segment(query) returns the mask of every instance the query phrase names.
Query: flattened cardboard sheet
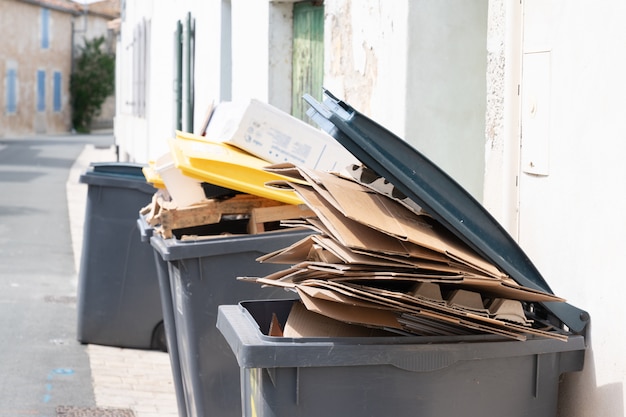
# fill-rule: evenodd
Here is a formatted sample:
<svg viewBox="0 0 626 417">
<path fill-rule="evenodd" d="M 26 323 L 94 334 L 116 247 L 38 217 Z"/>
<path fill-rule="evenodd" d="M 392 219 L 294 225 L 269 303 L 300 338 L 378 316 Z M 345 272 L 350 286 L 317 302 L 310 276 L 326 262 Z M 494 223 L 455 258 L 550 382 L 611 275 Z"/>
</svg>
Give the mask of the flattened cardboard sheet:
<svg viewBox="0 0 626 417">
<path fill-rule="evenodd" d="M 310 288 L 303 287 L 299 287 L 298 292 L 306 308 L 317 313 L 348 323 L 379 327 L 382 329 L 403 329 L 398 320 L 397 314 L 390 310 L 386 310 L 378 308 L 373 308 L 360 305 L 340 303 L 313 296 L 306 292 Z"/>
<path fill-rule="evenodd" d="M 378 329 L 350 324 L 345 321 L 341 321 L 322 314 L 316 313 L 314 309 L 307 308 L 300 302 L 295 301 L 293 305 L 286 322 L 283 334 L 284 337 L 316 337 L 314 338 L 327 337 L 331 338 L 340 337 L 378 337 L 388 335 L 386 332 L 382 332 Z"/>
<path fill-rule="evenodd" d="M 332 206 L 323 200 L 313 191 L 308 187 L 293 184 L 295 191 L 317 216 L 333 237 L 347 247 L 381 252 L 389 254 L 406 254 L 406 250 L 400 241 L 390 236 L 347 218 Z"/>
<path fill-rule="evenodd" d="M 381 176 L 376 173 L 372 170 L 362 165 L 353 165 L 346 168 L 347 174 L 353 179 L 364 186 L 389 197 L 397 201 L 418 215 L 429 215 L 420 206 L 401 192 L 391 183 Z"/>
<path fill-rule="evenodd" d="M 317 193 L 317 199 L 308 198 L 300 193 L 298 186 L 294 189 L 308 204 L 315 211 L 312 205 L 321 204 L 328 210 L 335 210 L 342 214 L 344 219 L 349 219 L 393 237 L 401 241 L 406 241 L 436 252 L 448 255 L 461 262 L 484 273 L 497 277 L 505 276 L 496 267 L 483 259 L 459 240 L 427 216 L 419 216 L 390 198 L 371 191 L 356 183 L 325 172 L 314 172 L 299 167 L 303 177 L 307 179 Z M 341 221 L 342 217 L 335 213 L 333 222 Z"/>
<path fill-rule="evenodd" d="M 508 323 L 501 322 L 484 317 L 467 313 L 463 314 L 458 311 L 441 305 L 437 306 L 437 311 L 433 309 L 425 309 L 402 301 L 402 295 L 397 294 L 397 299 L 385 296 L 378 295 L 374 292 L 370 292 L 358 287 L 335 285 L 328 283 L 307 281 L 306 285 L 319 285 L 348 296 L 355 297 L 361 300 L 377 303 L 396 312 L 403 312 L 404 321 L 412 321 L 421 320 L 422 324 L 430 321 L 434 321 L 431 327 L 438 327 L 446 323 L 455 328 L 462 334 L 489 333 L 496 334 L 519 340 L 526 340 L 526 333 L 531 331 L 519 325 L 517 329 L 509 329 Z M 415 332 L 416 328 L 409 326 L 403 326 L 403 329 L 409 332 Z M 324 314 L 324 310 L 320 308 L 320 314 Z"/>
</svg>

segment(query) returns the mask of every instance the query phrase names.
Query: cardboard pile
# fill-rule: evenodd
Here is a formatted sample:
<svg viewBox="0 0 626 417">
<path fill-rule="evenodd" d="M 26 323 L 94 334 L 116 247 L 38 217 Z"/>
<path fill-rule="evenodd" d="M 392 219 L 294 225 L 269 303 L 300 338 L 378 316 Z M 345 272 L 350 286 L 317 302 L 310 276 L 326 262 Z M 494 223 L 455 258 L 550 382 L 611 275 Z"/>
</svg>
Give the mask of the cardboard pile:
<svg viewBox="0 0 626 417">
<path fill-rule="evenodd" d="M 289 186 L 316 215 L 302 222 L 292 221 L 284 224 L 305 225 L 319 232 L 291 246 L 259 258 L 259 262 L 285 263 L 291 266 L 279 272 L 263 277 L 243 277 L 239 279 L 272 286 L 280 286 L 295 291 L 308 310 L 342 322 L 401 333 L 434 336 L 490 333 L 521 341 L 532 335 L 567 340 L 567 334 L 532 318 L 533 303 L 564 300 L 552 294 L 521 286 L 451 234 L 418 206 L 395 195 L 384 179 L 362 182 L 365 167 L 353 165 L 352 178 L 298 166 L 282 165 L 267 168 L 291 178 L 282 187 Z"/>
</svg>

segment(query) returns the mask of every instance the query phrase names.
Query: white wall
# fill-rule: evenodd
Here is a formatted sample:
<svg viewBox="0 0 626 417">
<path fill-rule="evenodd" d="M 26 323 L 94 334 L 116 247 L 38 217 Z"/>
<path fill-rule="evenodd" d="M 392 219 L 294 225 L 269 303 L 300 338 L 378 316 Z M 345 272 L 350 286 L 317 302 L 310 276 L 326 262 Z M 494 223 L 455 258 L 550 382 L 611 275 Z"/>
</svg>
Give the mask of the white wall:
<svg viewBox="0 0 626 417">
<path fill-rule="evenodd" d="M 626 197 L 622 191 L 626 188 L 626 168 L 622 161 L 626 131 L 625 106 L 626 85 L 622 82 L 626 64 L 621 52 L 626 42 L 626 30 L 622 23 L 626 17 L 626 5 L 619 1 L 594 2 L 584 1 L 525 1 L 526 16 L 510 8 L 509 2 L 491 0 L 492 11 L 500 10 L 499 17 L 489 21 L 491 25 L 503 24 L 501 40 L 509 42 L 509 57 L 515 49 L 516 28 L 525 27 L 523 51 L 528 51 L 538 44 L 551 55 L 546 76 L 550 77 L 549 100 L 536 103 L 537 112 L 549 110 L 549 125 L 543 137 L 548 170 L 542 175 L 530 175 L 518 167 L 517 173 L 522 189 L 517 190 L 506 166 L 515 165 L 506 143 L 519 143 L 513 130 L 502 127 L 517 125 L 515 107 L 521 115 L 523 128 L 526 109 L 517 104 L 499 113 L 493 109 L 489 111 L 495 121 L 489 125 L 502 128 L 488 147 L 487 176 L 502 173 L 506 179 L 504 187 L 488 180 L 485 190 L 485 203 L 497 213 L 517 220 L 518 225 L 508 222 L 515 236 L 556 293 L 566 298 L 569 303 L 588 311 L 591 317 L 589 347 L 583 372 L 565 375 L 560 397 L 560 415 L 570 417 L 597 416 L 624 417 L 624 383 L 626 375 L 626 361 L 622 352 L 626 337 L 626 330 L 621 321 L 625 314 L 619 265 L 626 250 Z M 498 75 L 501 81 L 514 79 L 521 61 L 505 60 L 503 74 Z M 522 197 L 517 201 L 519 216 L 501 209 L 510 205 L 502 201 L 518 194 Z M 540 22 L 527 12 L 532 6 L 541 7 Z M 495 53 L 498 44 L 494 37 L 491 44 Z M 524 132 L 522 128 L 522 152 L 524 152 Z M 513 97 L 510 91 L 499 97 Z M 501 105 L 493 99 L 494 106 Z"/>
<path fill-rule="evenodd" d="M 266 102 L 269 94 L 268 87 L 268 73 L 269 35 L 269 13 L 270 3 L 265 1 L 232 0 L 232 36 L 233 59 L 232 63 L 233 83 L 233 101 L 254 97 Z"/>
<path fill-rule="evenodd" d="M 488 0 L 459 1 L 455 0 L 421 0 L 410 2 L 409 19 L 411 26 L 409 37 L 406 113 L 407 129 L 407 140 L 450 175 L 477 199 L 481 200 L 483 187 L 486 93 L 486 74 L 487 53 L 486 49 L 487 13 Z"/>
<path fill-rule="evenodd" d="M 199 130 L 209 105 L 220 100 L 220 58 L 221 2 L 213 2 L 184 0 L 176 2 L 157 2 L 127 1 L 118 48 L 118 99 L 115 126 L 116 139 L 121 149 L 121 154 L 127 154 L 127 158 L 139 162 L 146 162 L 157 157 L 167 151 L 167 138 L 174 136 L 174 100 L 175 96 L 174 85 L 174 33 L 177 20 L 185 21 L 189 11 L 195 20 L 196 35 L 195 78 L 194 131 Z M 150 37 L 147 70 L 147 93 L 146 118 L 141 118 L 133 116 L 127 102 L 131 100 L 132 82 L 132 37 L 134 28 L 143 17 L 150 22 Z"/>
<path fill-rule="evenodd" d="M 325 1 L 325 67 L 324 86 L 337 97 L 347 102 L 360 112 L 375 120 L 399 136 L 405 135 L 405 112 L 407 77 L 408 1 L 381 2 L 373 0 L 355 1 L 345 0 Z"/>
<path fill-rule="evenodd" d="M 232 0 L 232 99 L 236 101 L 251 98 L 255 98 L 273 105 L 290 114 L 291 108 L 292 17 L 292 1 L 261 1 L 251 2 L 247 0 Z"/>
<path fill-rule="evenodd" d="M 373 0 L 361 1 L 338 0 L 325 2 L 326 73 L 324 83 L 330 91 L 407 141 L 431 159 L 478 199 L 482 198 L 484 165 L 485 93 L 487 10 L 487 0 L 477 0 L 469 2 L 426 0 L 383 2 Z"/>
<path fill-rule="evenodd" d="M 291 106 L 291 2 L 282 2 L 235 0 L 205 1 L 185 0 L 177 2 L 154 2 L 128 1 L 118 48 L 118 74 L 120 78 L 117 88 L 120 93 L 115 127 L 116 137 L 121 149 L 121 154 L 127 154 L 128 159 L 143 162 L 153 159 L 167 151 L 166 139 L 174 134 L 174 96 L 173 83 L 174 77 L 173 34 L 177 20 L 185 21 L 187 12 L 191 12 L 196 22 L 194 132 L 199 132 L 209 106 L 224 100 L 240 100 L 253 97 L 270 103 L 289 113 Z M 131 115 L 130 107 L 124 103 L 130 100 L 132 69 L 132 35 L 134 27 L 143 17 L 151 22 L 150 40 L 148 100 L 146 118 L 138 118 Z"/>
</svg>

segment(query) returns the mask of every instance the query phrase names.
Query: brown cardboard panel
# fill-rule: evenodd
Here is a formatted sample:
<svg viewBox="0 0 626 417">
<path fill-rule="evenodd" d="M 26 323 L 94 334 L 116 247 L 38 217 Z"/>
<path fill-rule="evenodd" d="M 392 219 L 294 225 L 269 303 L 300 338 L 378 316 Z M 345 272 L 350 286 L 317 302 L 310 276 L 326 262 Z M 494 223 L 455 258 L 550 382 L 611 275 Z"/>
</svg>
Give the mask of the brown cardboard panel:
<svg viewBox="0 0 626 417">
<path fill-rule="evenodd" d="M 531 325 L 530 321 L 526 319 L 521 302 L 515 300 L 496 298 L 491 301 L 488 308 L 491 316 L 499 320 L 509 321 L 524 325 Z"/>
<path fill-rule="evenodd" d="M 412 290 L 408 294 L 418 298 L 420 298 L 439 303 L 445 303 L 441 291 L 439 284 L 431 282 L 421 282 L 416 284 Z"/>
<path fill-rule="evenodd" d="M 285 282 L 299 282 L 310 279 L 323 279 L 334 282 L 342 283 L 387 285 L 389 283 L 411 282 L 418 283 L 426 282 L 453 285 L 460 289 L 478 292 L 488 297 L 504 298 L 530 302 L 555 301 L 562 301 L 561 297 L 505 281 L 495 280 L 491 278 L 460 274 L 442 273 L 435 271 L 421 271 L 416 269 L 386 268 L 373 265 L 355 265 L 305 261 L 297 264 L 286 270 L 276 272 L 264 278 L 271 280 L 279 280 Z"/>
<path fill-rule="evenodd" d="M 372 309 L 393 311 L 389 307 L 378 303 L 371 302 L 355 296 L 349 291 L 342 291 L 338 288 L 334 288 L 330 287 L 326 288 L 313 280 L 308 282 L 306 281 L 301 284 L 296 286 L 298 293 L 305 293 L 310 297 L 344 304 L 350 306 L 354 306 Z"/>
<path fill-rule="evenodd" d="M 312 270 L 307 267 L 308 262 L 304 262 L 296 265 L 289 269 L 287 273 L 281 275 L 279 271 L 265 278 L 273 280 L 277 280 L 283 282 L 288 282 L 297 283 L 305 280 L 312 279 L 326 279 L 328 275 L 326 271 Z"/>
<path fill-rule="evenodd" d="M 467 288 L 472 288 L 486 295 L 498 297 L 507 298 L 523 301 L 536 302 L 552 301 L 561 302 L 566 301 L 561 297 L 538 290 L 533 289 L 516 284 L 512 284 L 507 280 L 499 281 L 477 280 L 470 277 L 466 277 L 462 285 Z"/>
<path fill-rule="evenodd" d="M 326 236 L 332 236 L 332 233 L 330 231 L 322 221 L 318 218 L 307 218 L 306 221 L 311 227 L 314 230 Z"/>
<path fill-rule="evenodd" d="M 560 297 L 537 290 L 524 287 L 505 281 L 500 281 L 489 278 L 458 274 L 446 274 L 431 272 L 426 273 L 415 269 L 400 270 L 378 269 L 374 266 L 336 264 L 306 261 L 298 264 L 287 271 L 275 272 L 272 276 L 285 281 L 297 282 L 306 279 L 315 279 L 320 278 L 335 282 L 368 283 L 378 282 L 381 286 L 384 282 L 399 282 L 406 281 L 418 283 L 423 282 L 429 282 L 452 285 L 456 285 L 459 289 L 470 290 L 482 293 L 486 296 L 532 302 L 553 301 L 564 301 Z"/>
<path fill-rule="evenodd" d="M 384 282 L 401 282 L 405 281 L 412 282 L 439 282 L 459 284 L 463 282 L 463 275 L 449 275 L 426 273 L 420 273 L 416 271 L 412 273 L 408 271 L 404 272 L 366 270 L 361 269 L 355 270 L 350 270 L 339 268 L 334 268 L 335 264 L 309 264 L 308 269 L 312 271 L 324 271 L 329 275 L 325 278 L 330 281 L 347 282 L 353 282 L 357 283 L 361 281 L 372 282 L 377 282 L 383 285 Z"/>
<path fill-rule="evenodd" d="M 335 240 L 323 235 L 314 235 L 311 239 L 315 242 L 322 248 L 333 253 L 338 258 L 342 261 L 347 264 L 376 265 L 389 267 L 406 266 L 406 263 L 402 263 L 394 260 L 383 259 L 364 253 L 358 253 L 340 244 Z"/>
<path fill-rule="evenodd" d="M 442 314 L 449 316 L 463 319 L 463 325 L 477 326 L 490 332 L 498 332 L 502 331 L 511 332 L 518 332 L 521 334 L 530 334 L 543 336 L 563 340 L 567 340 L 567 336 L 564 335 L 532 328 L 479 315 L 469 311 L 464 311 L 457 309 L 452 309 L 446 306 L 433 306 L 433 303 L 429 303 L 429 311 L 423 310 L 422 313 Z M 361 287 L 360 292 L 364 288 L 369 292 L 383 298 L 387 301 L 390 299 L 395 299 L 403 306 L 411 305 L 407 303 L 412 297 L 407 294 L 403 294 L 373 287 Z M 410 300 L 417 305 L 423 304 L 424 300 L 416 299 Z"/>
<path fill-rule="evenodd" d="M 268 253 L 257 258 L 256 261 L 263 263 L 286 264 L 292 265 L 308 259 L 313 246 L 314 242 L 310 235 L 298 241 L 286 248 L 280 249 L 276 251 Z"/>
<path fill-rule="evenodd" d="M 398 191 L 396 187 L 392 183 L 388 182 L 385 178 L 380 176 L 370 169 L 362 165 L 353 165 L 346 168 L 347 175 L 349 175 L 353 180 L 370 189 L 380 193 L 397 201 L 418 215 L 428 215 L 419 205 Z"/>
<path fill-rule="evenodd" d="M 477 293 L 477 292 L 460 289 L 456 289 L 447 297 L 447 304 L 453 308 L 459 308 L 463 310 L 467 310 L 483 315 L 488 315 L 489 311 L 485 307 L 481 294 Z"/>
<path fill-rule="evenodd" d="M 488 323 L 481 323 L 466 317 L 451 309 L 444 307 L 439 311 L 426 310 L 381 297 L 376 296 L 376 294 L 354 288 L 343 288 L 334 286 L 326 288 L 337 291 L 346 296 L 352 296 L 361 300 L 377 303 L 396 312 L 403 312 L 402 317 L 406 323 L 422 320 L 422 327 L 408 326 L 403 326 L 404 330 L 416 334 L 433 334 L 429 332 L 423 333 L 424 322 L 432 322 L 430 327 L 452 326 L 455 334 L 489 333 L 501 335 L 519 340 L 525 340 L 526 336 L 520 332 L 507 329 L 505 323 L 497 323 L 496 327 Z M 323 314 L 327 314 L 332 317 L 341 317 L 334 311 L 326 311 L 318 305 L 316 310 Z M 367 320 L 371 326 L 375 325 L 377 318 L 371 315 L 359 318 L 363 322 Z M 306 282 L 311 285 L 316 284 L 324 286 L 323 282 Z M 308 293 L 307 296 L 312 297 L 317 293 Z M 300 293 L 304 285 L 297 287 Z M 327 297 L 322 297 L 330 303 Z"/>
<path fill-rule="evenodd" d="M 345 216 L 348 214 L 343 210 L 341 206 L 335 198 L 329 191 L 322 183 L 321 177 L 328 175 L 334 177 L 334 175 L 326 173 L 319 172 L 307 169 L 303 167 L 298 167 L 298 168 L 308 185 L 310 185 L 321 198 L 332 205 L 336 209 L 340 212 Z M 351 182 L 348 183 L 358 186 L 358 184 Z"/>
<path fill-rule="evenodd" d="M 348 323 L 369 326 L 374 326 L 382 328 L 393 328 L 400 329 L 402 328 L 397 319 L 397 314 L 389 310 L 374 309 L 366 307 L 344 304 L 313 297 L 303 291 L 299 287 L 298 292 L 303 302 L 307 309 L 331 318 Z"/>
<path fill-rule="evenodd" d="M 330 235 L 347 247 L 354 248 L 363 249 L 393 254 L 406 254 L 406 250 L 398 240 L 390 236 L 359 223 L 344 216 L 330 204 L 320 198 L 319 195 L 312 191 L 307 187 L 294 184 L 294 188 L 296 192 L 317 215 L 319 219 L 328 230 Z"/>
<path fill-rule="evenodd" d="M 408 241 L 439 253 L 450 254 L 457 259 L 461 259 L 465 263 L 495 276 L 505 276 L 494 265 L 486 261 L 428 216 L 419 216 L 396 201 L 378 193 L 372 192 L 368 189 L 356 183 L 326 172 L 314 172 L 300 167 L 303 177 L 307 179 L 319 196 L 348 218 L 404 241 Z"/>
<path fill-rule="evenodd" d="M 283 335 L 283 330 L 275 313 L 272 314 L 272 319 L 268 333 L 269 336 L 282 337 Z"/>
<path fill-rule="evenodd" d="M 356 183 L 328 173 L 314 172 L 300 168 L 303 175 L 323 199 L 330 203 L 345 216 L 402 240 L 407 240 L 409 231 L 403 223 L 402 218 L 418 218 L 413 212 L 408 215 L 402 212 L 407 208 L 394 207 L 395 202 Z M 437 241 L 424 238 L 418 242 L 423 246 L 441 253 L 445 251 L 446 246 L 439 246 Z"/>
<path fill-rule="evenodd" d="M 379 330 L 358 325 L 351 324 L 346 321 L 337 320 L 325 315 L 319 314 L 312 309 L 308 309 L 300 302 L 294 302 L 288 317 L 283 334 L 283 337 L 367 337 L 387 335 L 389 333 L 383 333 Z"/>
<path fill-rule="evenodd" d="M 409 267 L 436 271 L 454 273 L 459 273 L 468 269 L 464 267 L 460 268 L 457 264 L 453 266 L 446 262 L 446 258 L 438 254 L 431 256 L 434 252 L 430 252 L 425 258 L 417 258 L 413 257 L 409 258 L 402 256 L 385 255 L 374 252 L 356 251 L 342 245 L 338 242 L 326 236 L 321 235 L 312 236 L 312 238 L 319 246 L 332 252 L 345 263 L 349 264 L 374 265 L 391 268 L 396 267 Z"/>
<path fill-rule="evenodd" d="M 300 171 L 294 164 L 290 163 L 278 163 L 274 164 L 271 164 L 265 167 L 265 170 L 271 172 L 291 178 L 298 180 L 306 181 L 300 172 Z"/>
<path fill-rule="evenodd" d="M 527 334 L 542 336 L 563 340 L 567 340 L 567 336 L 495 319 L 459 309 L 455 309 L 423 299 L 416 298 L 407 294 L 371 287 L 320 281 L 307 280 L 300 285 L 316 285 L 338 291 L 344 295 L 353 296 L 366 301 L 378 303 L 386 307 L 410 314 L 424 315 L 433 319 L 445 321 L 461 326 L 485 332 L 503 335 L 521 340 L 525 339 Z"/>
<path fill-rule="evenodd" d="M 390 260 L 406 264 L 412 266 L 419 265 L 419 262 L 428 261 L 451 264 L 451 263 L 449 258 L 443 254 L 437 253 L 433 251 L 412 243 L 399 241 L 406 250 L 405 254 L 387 254 L 365 249 L 351 248 L 346 248 L 357 254 L 361 254 L 385 260 Z"/>
</svg>

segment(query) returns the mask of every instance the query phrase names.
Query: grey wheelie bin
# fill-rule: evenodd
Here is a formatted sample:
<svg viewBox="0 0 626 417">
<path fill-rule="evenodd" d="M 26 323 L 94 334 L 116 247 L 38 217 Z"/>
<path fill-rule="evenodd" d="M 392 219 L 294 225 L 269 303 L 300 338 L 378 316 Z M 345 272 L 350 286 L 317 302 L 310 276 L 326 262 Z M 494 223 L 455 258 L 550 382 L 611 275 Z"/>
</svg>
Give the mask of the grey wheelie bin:
<svg viewBox="0 0 626 417">
<path fill-rule="evenodd" d="M 273 337 L 266 334 L 274 314 L 283 327 L 294 301 L 286 300 L 252 300 L 238 304 L 219 306 L 218 327 L 230 346 L 240 366 L 243 415 L 248 417 L 374 416 L 424 417 L 459 416 L 556 417 L 559 380 L 562 373 L 581 370 L 585 349 L 584 336 L 572 336 L 568 342 L 545 338 L 539 338 L 520 342 L 489 335 L 481 336 L 431 337 L 405 336 L 310 338 Z"/>
<path fill-rule="evenodd" d="M 248 417 L 379 416 L 415 416 L 426 417 L 459 416 L 556 417 L 559 381 L 562 373 L 582 370 L 586 348 L 586 332 L 590 319 L 587 313 L 567 303 L 550 301 L 533 303 L 531 315 L 557 334 L 567 334 L 566 339 L 535 335 L 523 341 L 485 334 L 439 336 L 399 335 L 364 337 L 295 338 L 270 336 L 268 330 L 274 316 L 284 326 L 291 307 L 300 300 L 251 300 L 219 307 L 217 326 L 240 365 L 243 415 Z M 521 285 L 553 294 L 549 286 L 517 244 L 481 206 L 453 180 L 404 141 L 327 92 L 323 105 L 306 95 L 305 100 L 312 106 L 308 114 L 378 177 L 382 177 L 395 187 L 394 194 L 417 203 L 451 232 Z"/>
<path fill-rule="evenodd" d="M 179 363 L 172 366 L 178 365 L 184 391 L 178 397 L 180 407 L 181 400 L 185 402 L 188 417 L 222 416 L 241 417 L 241 394 L 239 386 L 239 367 L 227 344 L 215 326 L 219 305 L 235 303 L 245 299 L 288 298 L 290 294 L 281 289 L 267 290 L 254 284 L 237 280 L 241 276 L 268 274 L 281 268 L 277 265 L 256 262 L 258 257 L 294 243 L 312 232 L 308 230 L 280 230 L 256 234 L 246 234 L 247 221 L 228 220 L 216 225 L 205 231 L 213 236 L 194 239 L 165 238 L 155 234 L 149 241 L 158 255 L 163 296 L 172 298 L 173 326 L 166 324 L 167 338 L 176 340 Z M 167 273 L 169 288 L 163 278 Z M 221 237 L 219 233 L 229 233 Z M 166 313 L 165 320 L 170 319 Z"/>
<path fill-rule="evenodd" d="M 182 381 L 182 375 L 180 367 L 180 359 L 174 322 L 174 314 L 167 263 L 150 245 L 150 240 L 153 235 L 154 230 L 147 222 L 144 216 L 140 215 L 137 221 L 137 225 L 140 232 L 141 240 L 152 252 L 156 269 L 156 276 L 158 280 L 160 297 L 162 309 L 166 348 L 169 355 L 175 393 L 177 399 L 178 417 L 187 417 L 187 408 Z"/>
<path fill-rule="evenodd" d="M 140 164 L 112 162 L 108 163 L 92 163 L 89 169 L 80 178 L 80 182 L 88 185 L 83 242 L 79 274 L 77 309 L 77 338 L 79 342 L 129 348 L 165 350 L 163 322 L 158 284 L 153 254 L 150 246 L 142 243 L 136 221 L 138 211 L 150 202 L 155 190 L 144 178 Z"/>
</svg>

